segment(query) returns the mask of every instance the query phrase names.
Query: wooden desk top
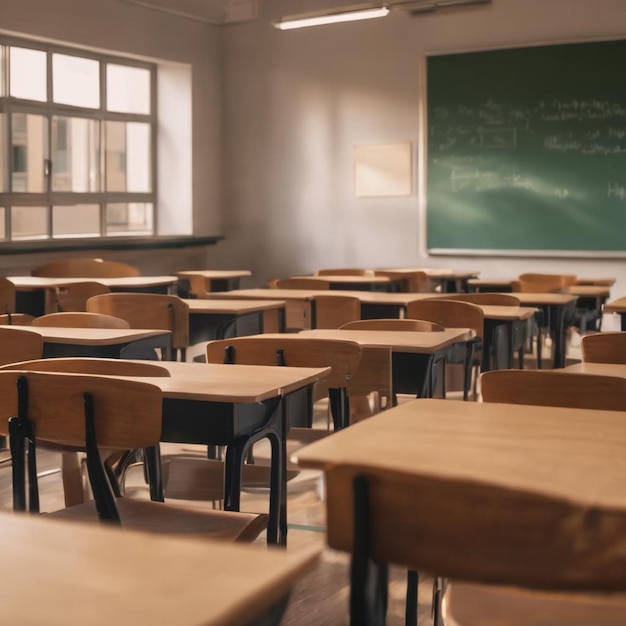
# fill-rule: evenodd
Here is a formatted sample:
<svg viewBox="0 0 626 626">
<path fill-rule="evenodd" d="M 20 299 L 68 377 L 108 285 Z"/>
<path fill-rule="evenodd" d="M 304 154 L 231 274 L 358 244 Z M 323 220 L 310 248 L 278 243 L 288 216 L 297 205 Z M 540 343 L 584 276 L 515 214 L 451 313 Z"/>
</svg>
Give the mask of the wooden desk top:
<svg viewBox="0 0 626 626">
<path fill-rule="evenodd" d="M 272 366 L 194 363 L 161 361 L 159 365 L 168 369 L 171 377 L 134 377 L 132 379 L 154 384 L 160 387 L 165 398 L 176 399 L 243 403 L 258 402 L 294 391 L 324 378 L 330 373 L 331 368 L 280 367 Z"/>
<path fill-rule="evenodd" d="M 332 368 L 315 368 L 212 364 L 184 362 L 159 361 L 158 365 L 168 370 L 170 377 L 153 376 L 145 377 L 126 376 L 122 378 L 145 382 L 158 386 L 166 399 L 197 400 L 207 402 L 251 403 L 258 402 L 294 391 L 326 377 Z M 9 367 L 19 370 L 19 363 Z M 60 358 L 53 361 L 58 362 L 64 360 Z M 141 364 L 146 361 L 136 361 Z"/>
<path fill-rule="evenodd" d="M 17 290 L 24 291 L 42 289 L 50 289 L 58 286 L 87 281 L 92 282 L 98 282 L 112 288 L 139 288 L 160 286 L 173 284 L 177 282 L 177 276 L 140 276 L 105 278 L 82 277 L 64 278 L 37 277 L 29 276 L 16 276 L 7 278 L 15 285 Z"/>
<path fill-rule="evenodd" d="M 188 270 L 186 271 L 181 271 L 177 272 L 177 276 L 183 278 L 190 276 L 200 276 L 209 279 L 224 279 L 248 277 L 251 276 L 251 271 L 247 270 Z"/>
<path fill-rule="evenodd" d="M 491 305 L 476 304 L 482 309 L 486 319 L 501 320 L 525 320 L 531 318 L 535 313 L 537 309 L 532 307 Z"/>
<path fill-rule="evenodd" d="M 445 268 L 429 268 L 417 267 L 415 268 L 385 268 L 384 271 L 388 271 L 402 273 L 412 273 L 418 271 L 424 272 L 429 278 L 462 279 L 476 277 L 481 273 L 479 271 L 467 270 L 457 270 Z"/>
<path fill-rule="evenodd" d="M 559 371 L 574 373 L 611 376 L 617 377 L 626 378 L 626 364 L 587 363 L 581 362 L 566 367 Z"/>
<path fill-rule="evenodd" d="M 514 278 L 486 279 L 479 278 L 477 279 L 471 279 L 467 282 L 470 286 L 485 287 L 510 287 L 515 280 Z M 589 278 L 581 277 L 577 277 L 575 285 L 578 286 L 603 286 L 610 287 L 616 282 L 616 278 L 612 277 Z"/>
<path fill-rule="evenodd" d="M 465 328 L 448 328 L 441 332 L 399 331 L 319 329 L 301 331 L 295 336 L 331 339 L 342 339 L 354 341 L 365 347 L 386 346 L 390 347 L 393 352 L 413 352 L 423 354 L 432 354 L 454 343 L 468 340 L 474 335 L 472 330 Z"/>
<path fill-rule="evenodd" d="M 371 533 L 374 557 L 418 569 L 461 579 L 551 588 L 626 589 L 626 487 L 623 479 L 626 474 L 626 421 L 622 412 L 421 399 L 392 408 L 298 451 L 295 456 L 301 466 L 323 469 L 327 474 L 328 533 L 330 546 L 347 552 L 352 550 L 352 478 L 362 472 L 371 477 L 369 510 L 377 512 Z"/>
<path fill-rule="evenodd" d="M 155 329 L 119 329 L 97 328 L 77 328 L 55 327 L 10 325 L 10 328 L 30 331 L 40 334 L 46 343 L 69 343 L 77 345 L 96 346 L 116 345 L 162 335 L 167 336 L 171 335 L 171 331 Z"/>
<path fill-rule="evenodd" d="M 574 285 L 566 288 L 566 292 L 581 297 L 603 297 L 605 298 L 610 296 L 610 285 Z"/>
<path fill-rule="evenodd" d="M 222 314 L 243 315 L 254 312 L 284 308 L 285 304 L 284 300 L 256 300 L 250 301 L 230 299 L 226 300 L 210 299 L 184 299 L 189 307 L 189 314 Z"/>
<path fill-rule="evenodd" d="M 604 312 L 613 313 L 626 313 L 626 298 L 620 298 L 612 302 L 609 302 L 604 305 Z"/>
<path fill-rule="evenodd" d="M 387 277 L 383 276 L 365 275 L 367 276 L 357 275 L 321 275 L 311 276 L 297 275 L 290 278 L 300 279 L 305 278 L 312 278 L 322 280 L 331 283 L 347 283 L 380 284 L 387 284 L 394 281 Z M 335 289 L 331 294 L 326 293 L 329 295 L 336 295 Z"/>
<path fill-rule="evenodd" d="M 574 302 L 577 298 L 577 296 L 573 294 L 557 293 L 537 293 L 517 292 L 515 293 L 506 295 L 513 295 L 519 299 L 522 306 L 531 305 L 565 305 Z"/>
<path fill-rule="evenodd" d="M 179 626 L 202 626 L 246 623 L 271 607 L 293 586 L 294 582 L 315 566 L 318 556 L 314 551 L 295 553 L 252 546 L 160 536 L 84 524 L 66 522 L 21 514 L 1 513 L 0 518 L 3 540 L 3 563 L 11 572 L 0 587 L 0 603 L 5 623 L 17 625 L 62 624 L 66 626 L 109 626 L 113 624 L 175 624 Z M 32 602 L 27 600 L 26 590 L 33 590 Z"/>
</svg>

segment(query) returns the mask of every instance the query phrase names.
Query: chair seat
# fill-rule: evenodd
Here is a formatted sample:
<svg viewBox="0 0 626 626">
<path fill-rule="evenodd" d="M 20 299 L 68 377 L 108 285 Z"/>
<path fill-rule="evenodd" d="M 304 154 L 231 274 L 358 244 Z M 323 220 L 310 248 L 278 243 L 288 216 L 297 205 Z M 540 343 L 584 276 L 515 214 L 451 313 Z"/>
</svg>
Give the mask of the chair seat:
<svg viewBox="0 0 626 626">
<path fill-rule="evenodd" d="M 267 527 L 268 515 L 252 513 L 230 512 L 207 509 L 206 505 L 201 506 L 187 505 L 175 505 L 129 498 L 117 498 L 116 503 L 123 528 L 133 530 L 156 533 L 178 534 L 230 541 L 252 541 Z M 98 521 L 94 502 L 87 502 L 52 513 L 48 516 L 69 521 Z"/>
<path fill-rule="evenodd" d="M 626 594 L 549 593 L 505 587 L 497 587 L 453 582 L 448 585 L 443 602 L 443 610 L 444 620 L 447 626 L 539 626 L 587 626 L 591 624 L 601 624 L 605 626 L 616 626 L 626 624 Z"/>
<path fill-rule="evenodd" d="M 189 454 L 176 454 L 171 456 L 163 455 L 162 462 L 164 493 L 166 499 L 209 501 L 223 500 L 224 496 L 224 461 L 208 459 L 204 456 Z M 271 468 L 265 465 L 247 463 L 243 465 L 242 480 L 242 488 L 269 488 Z M 298 475 L 299 470 L 287 470 L 287 481 Z"/>
</svg>

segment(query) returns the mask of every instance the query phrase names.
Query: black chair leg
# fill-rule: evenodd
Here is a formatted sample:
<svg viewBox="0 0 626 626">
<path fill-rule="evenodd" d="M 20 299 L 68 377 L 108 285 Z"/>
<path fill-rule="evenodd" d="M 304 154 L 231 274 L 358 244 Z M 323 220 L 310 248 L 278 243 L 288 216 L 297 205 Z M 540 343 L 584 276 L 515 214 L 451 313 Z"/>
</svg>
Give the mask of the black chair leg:
<svg viewBox="0 0 626 626">
<path fill-rule="evenodd" d="M 407 570 L 407 577 L 406 605 L 405 616 L 405 622 L 406 626 L 418 626 L 418 593 L 419 575 L 417 571 L 413 570 Z"/>
</svg>

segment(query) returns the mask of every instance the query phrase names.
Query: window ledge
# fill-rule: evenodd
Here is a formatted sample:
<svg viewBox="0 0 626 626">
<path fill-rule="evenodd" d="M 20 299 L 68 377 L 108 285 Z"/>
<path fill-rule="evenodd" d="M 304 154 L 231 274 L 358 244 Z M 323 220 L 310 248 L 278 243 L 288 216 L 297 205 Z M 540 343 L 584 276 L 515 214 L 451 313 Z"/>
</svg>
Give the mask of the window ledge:
<svg viewBox="0 0 626 626">
<path fill-rule="evenodd" d="M 167 236 L 165 237 L 130 237 L 79 239 L 11 242 L 0 243 L 0 255 L 28 254 L 46 252 L 57 252 L 107 250 L 122 250 L 188 248 L 215 244 L 225 238 L 221 236 Z"/>
</svg>

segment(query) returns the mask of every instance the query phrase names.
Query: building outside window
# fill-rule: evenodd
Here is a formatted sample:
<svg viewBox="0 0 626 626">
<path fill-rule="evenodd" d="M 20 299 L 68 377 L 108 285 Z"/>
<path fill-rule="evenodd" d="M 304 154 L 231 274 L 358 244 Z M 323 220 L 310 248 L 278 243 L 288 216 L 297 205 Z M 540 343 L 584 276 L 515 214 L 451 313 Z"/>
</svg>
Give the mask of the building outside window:
<svg viewBox="0 0 626 626">
<path fill-rule="evenodd" d="M 148 236 L 155 234 L 156 178 L 156 64 L 2 36 L 0 40 L 0 241 L 13 241 L 124 236 Z"/>
</svg>

